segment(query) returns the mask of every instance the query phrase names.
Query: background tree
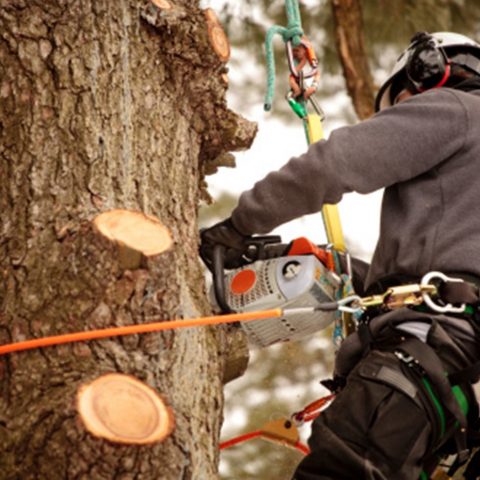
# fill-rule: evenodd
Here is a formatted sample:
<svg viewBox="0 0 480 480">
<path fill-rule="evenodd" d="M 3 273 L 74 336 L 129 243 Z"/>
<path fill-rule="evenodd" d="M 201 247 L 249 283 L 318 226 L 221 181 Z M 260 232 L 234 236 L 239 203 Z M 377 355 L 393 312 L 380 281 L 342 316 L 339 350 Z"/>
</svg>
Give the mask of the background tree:
<svg viewBox="0 0 480 480">
<path fill-rule="evenodd" d="M 374 92 L 373 81 L 365 48 L 363 18 L 360 0 L 331 0 L 333 14 L 335 25 L 335 38 L 338 55 L 340 59 L 348 93 L 351 98 L 356 114 L 361 120 L 373 115 Z"/>
<path fill-rule="evenodd" d="M 124 0 L 48 1 L 0 0 L 0 344 L 54 334 L 204 314 L 210 309 L 204 297 L 202 272 L 197 261 L 197 239 L 196 206 L 204 194 L 203 173 L 232 150 L 249 147 L 256 127 L 226 109 L 225 47 L 218 29 L 220 52 L 213 50 L 211 39 L 215 18 L 200 9 L 198 0 Z M 200 329 L 161 334 L 152 334 L 61 346 L 0 357 L 0 465 L 3 479 L 104 479 L 215 478 L 218 458 L 217 443 L 222 405 L 222 380 L 228 341 L 221 329 Z M 175 411 L 176 430 L 163 444 L 151 446 L 120 446 L 90 436 L 78 420 L 73 402 L 79 386 L 107 372 L 129 373 L 163 393 Z M 161 256 L 127 266 L 119 256 L 117 247 L 92 228 L 91 220 L 100 212 L 118 207 L 141 211 L 159 217 L 174 235 L 174 249 Z"/>
</svg>

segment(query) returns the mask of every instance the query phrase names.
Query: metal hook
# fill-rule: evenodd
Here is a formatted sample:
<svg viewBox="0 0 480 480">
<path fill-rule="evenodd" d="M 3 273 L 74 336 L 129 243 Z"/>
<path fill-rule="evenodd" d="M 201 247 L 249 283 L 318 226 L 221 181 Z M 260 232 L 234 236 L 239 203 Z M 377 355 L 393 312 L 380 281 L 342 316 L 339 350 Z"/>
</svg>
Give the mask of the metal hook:
<svg viewBox="0 0 480 480">
<path fill-rule="evenodd" d="M 355 313 L 361 311 L 362 311 L 362 309 L 360 305 L 361 297 L 357 295 L 351 295 L 342 299 L 337 302 L 338 306 L 338 310 L 349 313 Z M 357 303 L 357 307 L 350 307 L 346 305 Z"/>
<path fill-rule="evenodd" d="M 422 297 L 425 303 L 434 311 L 441 313 L 462 313 L 465 311 L 466 305 L 465 303 L 461 304 L 458 308 L 449 303 L 443 306 L 438 304 L 433 301 L 428 292 L 424 291 L 422 293 Z M 421 280 L 421 285 L 428 285 L 432 279 L 438 278 L 443 282 L 453 282 L 458 283 L 463 281 L 462 279 L 449 277 L 441 272 L 433 271 L 426 274 Z"/>
</svg>

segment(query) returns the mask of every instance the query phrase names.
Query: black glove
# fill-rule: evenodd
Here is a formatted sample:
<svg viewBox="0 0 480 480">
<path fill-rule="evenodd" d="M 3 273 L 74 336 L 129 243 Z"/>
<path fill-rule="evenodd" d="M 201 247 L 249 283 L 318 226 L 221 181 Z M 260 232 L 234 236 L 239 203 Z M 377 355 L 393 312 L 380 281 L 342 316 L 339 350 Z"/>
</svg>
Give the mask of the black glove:
<svg viewBox="0 0 480 480">
<path fill-rule="evenodd" d="M 213 260 L 213 250 L 216 245 L 220 245 L 225 247 L 224 267 L 228 268 L 237 268 L 244 264 L 243 256 L 246 250 L 247 241 L 250 237 L 242 234 L 235 228 L 230 218 L 227 219 L 207 229 L 203 229 L 200 233 L 201 240 L 200 249 L 200 256 L 210 270 L 212 268 Z"/>
</svg>

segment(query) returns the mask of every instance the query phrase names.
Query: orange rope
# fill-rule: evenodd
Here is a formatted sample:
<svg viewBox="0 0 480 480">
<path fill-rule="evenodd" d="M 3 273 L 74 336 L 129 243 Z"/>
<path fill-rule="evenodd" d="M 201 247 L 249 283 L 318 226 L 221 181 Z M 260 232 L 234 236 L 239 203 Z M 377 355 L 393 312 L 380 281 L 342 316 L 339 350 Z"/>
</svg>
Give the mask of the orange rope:
<svg viewBox="0 0 480 480">
<path fill-rule="evenodd" d="M 272 309 L 268 310 L 203 317 L 190 319 L 186 319 L 156 322 L 144 324 L 124 326 L 58 335 L 13 343 L 0 346 L 0 355 L 27 350 L 55 345 L 119 336 L 147 333 L 183 328 L 239 322 L 265 319 L 270 318 L 277 318 L 283 315 L 283 309 Z"/>
<path fill-rule="evenodd" d="M 257 438 L 261 438 L 270 441 L 274 443 L 279 443 L 283 445 L 287 445 L 287 443 L 281 441 L 281 440 L 267 434 L 261 430 L 257 430 L 235 437 L 220 443 L 219 447 L 221 451 L 222 450 L 227 449 L 239 444 Z M 288 443 L 290 447 L 298 450 L 305 455 L 309 455 L 310 451 L 309 447 L 299 441 L 293 443 Z"/>
<path fill-rule="evenodd" d="M 220 443 L 219 446 L 220 450 L 227 449 L 232 447 L 236 445 L 262 436 L 263 432 L 260 430 L 256 430 L 258 431 L 254 431 L 243 434 Z"/>
</svg>

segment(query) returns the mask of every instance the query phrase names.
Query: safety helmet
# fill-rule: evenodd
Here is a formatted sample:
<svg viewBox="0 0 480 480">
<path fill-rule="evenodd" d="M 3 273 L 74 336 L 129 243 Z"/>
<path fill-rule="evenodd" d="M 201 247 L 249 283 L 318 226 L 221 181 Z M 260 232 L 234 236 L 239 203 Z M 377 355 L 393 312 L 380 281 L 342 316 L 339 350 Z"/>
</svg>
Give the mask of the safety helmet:
<svg viewBox="0 0 480 480">
<path fill-rule="evenodd" d="M 380 88 L 375 100 L 375 112 L 392 105 L 396 95 L 407 85 L 414 92 L 421 92 L 432 88 L 441 87 L 449 79 L 451 63 L 457 64 L 480 76 L 480 44 L 466 36 L 450 32 L 439 32 L 431 34 L 420 32 L 414 35 L 408 48 L 399 56 L 389 77 Z"/>
</svg>

